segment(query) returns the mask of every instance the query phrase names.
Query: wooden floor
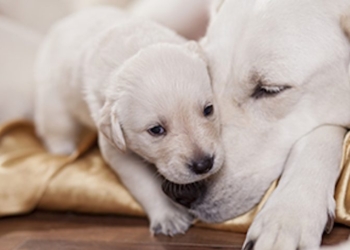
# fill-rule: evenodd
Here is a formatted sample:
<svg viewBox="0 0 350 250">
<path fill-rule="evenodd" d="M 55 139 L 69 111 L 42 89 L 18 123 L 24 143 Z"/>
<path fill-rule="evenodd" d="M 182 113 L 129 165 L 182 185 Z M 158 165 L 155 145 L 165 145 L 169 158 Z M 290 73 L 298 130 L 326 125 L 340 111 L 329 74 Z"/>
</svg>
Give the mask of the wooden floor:
<svg viewBox="0 0 350 250">
<path fill-rule="evenodd" d="M 145 219 L 110 216 L 97 216 L 79 215 L 68 213 L 58 213 L 36 212 L 35 213 L 25 216 L 0 219 L 0 250 L 99 250 L 140 249 L 151 250 L 174 250 L 172 249 L 183 250 L 187 249 L 192 250 L 226 249 L 237 250 L 241 248 L 245 235 L 228 232 L 196 228 L 192 228 L 184 235 L 180 235 L 172 238 L 163 236 L 152 237 L 149 233 L 148 228 L 148 224 Z M 333 244 L 345 240 L 350 234 L 350 229 L 337 225 L 331 234 L 324 237 L 324 244 Z"/>
</svg>

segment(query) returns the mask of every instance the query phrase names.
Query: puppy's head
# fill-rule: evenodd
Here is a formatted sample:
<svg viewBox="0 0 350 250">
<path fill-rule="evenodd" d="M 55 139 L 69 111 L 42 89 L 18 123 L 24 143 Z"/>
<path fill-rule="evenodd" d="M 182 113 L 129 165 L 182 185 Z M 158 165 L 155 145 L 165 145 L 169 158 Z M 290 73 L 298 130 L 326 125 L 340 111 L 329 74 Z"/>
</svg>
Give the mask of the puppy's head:
<svg viewBox="0 0 350 250">
<path fill-rule="evenodd" d="M 107 101 L 101 113 L 100 129 L 106 137 L 120 149 L 125 150 L 129 149 L 149 162 L 154 163 L 161 174 L 170 181 L 183 184 L 200 180 L 216 172 L 221 166 L 223 162 L 223 151 L 220 138 L 220 124 L 207 67 L 198 47 L 195 43 L 191 42 L 185 45 L 174 45 L 164 44 L 152 46 L 144 49 L 125 63 L 122 67 L 111 79 Z"/>
</svg>

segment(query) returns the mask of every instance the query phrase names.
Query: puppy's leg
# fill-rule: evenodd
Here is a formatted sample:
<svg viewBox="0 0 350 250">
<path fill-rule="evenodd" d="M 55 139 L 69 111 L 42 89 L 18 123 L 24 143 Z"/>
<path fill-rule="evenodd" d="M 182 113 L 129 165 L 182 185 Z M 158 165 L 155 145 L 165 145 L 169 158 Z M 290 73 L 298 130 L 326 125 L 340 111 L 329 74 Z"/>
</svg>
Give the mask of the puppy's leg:
<svg viewBox="0 0 350 250">
<path fill-rule="evenodd" d="M 303 138 L 295 144 L 286 163 L 285 169 L 278 186 L 265 205 L 255 219 L 248 232 L 244 249 L 265 250 L 291 250 L 318 249 L 320 245 L 323 231 L 331 230 L 334 213 L 335 204 L 333 196 L 336 182 L 340 170 L 339 166 L 341 158 L 342 146 L 344 135 L 346 131 L 342 128 L 333 126 L 324 126 L 315 130 Z"/>
<path fill-rule="evenodd" d="M 66 108 L 66 103 L 61 99 L 59 91 L 56 89 L 54 84 L 50 85 L 49 82 L 46 86 L 42 84 L 38 86 L 36 98 L 35 119 L 37 133 L 42 139 L 47 149 L 53 154 L 70 155 L 76 148 L 76 144 L 78 133 L 80 127 L 76 120 L 72 117 Z"/>
<path fill-rule="evenodd" d="M 121 153 L 106 140 L 101 133 L 99 136 L 99 144 L 104 158 L 113 170 L 116 171 L 124 184 L 137 201 L 141 204 L 148 216 L 150 221 L 150 229 L 152 234 L 163 234 L 171 236 L 180 233 L 184 233 L 192 223 L 193 219 L 186 209 L 175 204 L 165 195 L 161 189 L 161 180 L 157 177 L 155 172 L 141 159 L 127 153 Z"/>
</svg>

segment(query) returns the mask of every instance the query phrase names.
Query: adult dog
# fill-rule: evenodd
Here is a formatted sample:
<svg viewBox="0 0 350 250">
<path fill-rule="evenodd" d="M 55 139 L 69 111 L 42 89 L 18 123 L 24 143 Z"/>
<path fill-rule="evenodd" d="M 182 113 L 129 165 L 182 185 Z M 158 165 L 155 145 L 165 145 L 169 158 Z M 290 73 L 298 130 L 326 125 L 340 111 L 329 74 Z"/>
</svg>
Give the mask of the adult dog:
<svg viewBox="0 0 350 250">
<path fill-rule="evenodd" d="M 349 41 L 350 27 L 350 0 L 327 0 L 229 0 L 217 2 L 217 12 L 214 16 L 202 44 L 208 58 L 214 89 L 219 105 L 223 127 L 222 135 L 226 152 L 225 165 L 217 175 L 210 178 L 205 182 L 205 191 L 198 197 L 187 204 L 191 211 L 200 219 L 209 222 L 220 222 L 245 213 L 258 203 L 272 182 L 281 176 L 278 187 L 255 219 L 248 233 L 244 249 L 267 250 L 281 249 L 285 250 L 306 249 L 315 249 L 319 247 L 323 231 L 331 229 L 335 205 L 333 197 L 334 189 L 339 172 L 342 142 L 346 127 L 350 127 L 350 83 L 349 79 L 350 45 Z M 169 188 L 166 192 L 175 200 L 187 195 Z"/>
<path fill-rule="evenodd" d="M 114 8 L 102 7 L 76 13 L 64 19 L 54 26 L 45 40 L 40 51 L 36 70 L 37 92 L 35 114 L 37 131 L 50 151 L 57 154 L 68 154 L 74 152 L 81 127 L 86 126 L 99 131 L 99 144 L 103 157 L 118 174 L 123 182 L 132 194 L 141 204 L 150 218 L 152 232 L 171 235 L 184 232 L 192 222 L 192 218 L 185 209 L 171 202 L 161 191 L 161 180 L 149 164 L 155 164 L 159 172 L 166 178 L 174 182 L 183 184 L 203 179 L 216 172 L 222 165 L 224 159 L 220 134 L 220 123 L 215 108 L 215 101 L 206 64 L 197 51 L 197 45 L 192 42 L 188 43 L 173 32 L 153 22 L 131 18 Z"/>
</svg>

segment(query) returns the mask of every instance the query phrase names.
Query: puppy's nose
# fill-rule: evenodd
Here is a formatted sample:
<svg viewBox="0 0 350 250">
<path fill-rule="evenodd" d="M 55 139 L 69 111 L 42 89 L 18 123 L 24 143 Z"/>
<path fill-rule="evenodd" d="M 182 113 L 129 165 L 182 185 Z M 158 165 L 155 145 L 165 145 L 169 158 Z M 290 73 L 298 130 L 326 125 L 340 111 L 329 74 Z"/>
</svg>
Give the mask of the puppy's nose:
<svg viewBox="0 0 350 250">
<path fill-rule="evenodd" d="M 163 182 L 162 187 L 163 192 L 170 198 L 175 202 L 187 208 L 191 208 L 192 204 L 194 204 L 201 197 L 205 194 L 206 190 L 206 186 L 204 181 L 183 185 L 173 183 L 166 180 L 166 181 Z"/>
<path fill-rule="evenodd" d="M 193 161 L 189 166 L 189 167 L 195 174 L 199 174 L 198 175 L 207 173 L 212 169 L 214 161 L 214 157 L 208 156 L 205 157 L 200 159 L 201 160 Z"/>
</svg>

